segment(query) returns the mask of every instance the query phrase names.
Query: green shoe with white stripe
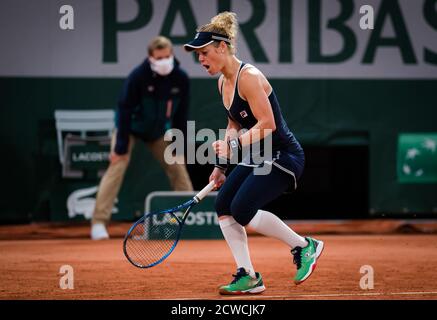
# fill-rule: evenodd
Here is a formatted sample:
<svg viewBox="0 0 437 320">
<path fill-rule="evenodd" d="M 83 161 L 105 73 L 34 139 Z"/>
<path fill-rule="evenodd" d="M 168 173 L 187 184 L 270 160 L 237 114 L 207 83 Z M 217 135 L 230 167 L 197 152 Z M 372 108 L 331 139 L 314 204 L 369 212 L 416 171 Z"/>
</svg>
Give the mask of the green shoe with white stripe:
<svg viewBox="0 0 437 320">
<path fill-rule="evenodd" d="M 252 278 L 246 271 L 244 268 L 240 268 L 237 270 L 237 274 L 233 274 L 234 278 L 230 284 L 219 287 L 219 293 L 223 295 L 233 295 L 254 294 L 258 294 L 264 291 L 265 289 L 261 275 L 257 272 L 255 273 L 256 279 Z"/>
<path fill-rule="evenodd" d="M 303 248 L 299 247 L 295 247 L 291 252 L 293 256 L 293 262 L 297 267 L 297 272 L 294 279 L 295 284 L 298 285 L 305 281 L 312 273 L 316 267 L 317 261 L 323 250 L 324 246 L 324 242 L 308 237 L 304 239 L 306 239 L 309 244 Z"/>
</svg>

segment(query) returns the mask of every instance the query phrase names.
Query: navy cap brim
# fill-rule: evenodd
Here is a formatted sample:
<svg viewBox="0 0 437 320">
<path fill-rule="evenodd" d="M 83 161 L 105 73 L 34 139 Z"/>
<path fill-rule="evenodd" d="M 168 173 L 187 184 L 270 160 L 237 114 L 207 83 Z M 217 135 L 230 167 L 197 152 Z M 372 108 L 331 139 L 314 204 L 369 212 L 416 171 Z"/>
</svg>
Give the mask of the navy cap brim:
<svg viewBox="0 0 437 320">
<path fill-rule="evenodd" d="M 209 32 L 198 32 L 195 37 L 192 41 L 184 45 L 184 49 L 189 52 L 198 49 L 202 48 L 214 42 L 215 41 L 224 41 L 228 43 L 231 43 L 230 39 L 227 37 L 223 35 L 217 33 Z"/>
<path fill-rule="evenodd" d="M 197 38 L 199 39 L 195 39 L 188 43 L 184 45 L 184 49 L 189 52 L 202 48 L 214 42 L 214 40 L 206 41 L 203 39 L 201 39 Z"/>
</svg>

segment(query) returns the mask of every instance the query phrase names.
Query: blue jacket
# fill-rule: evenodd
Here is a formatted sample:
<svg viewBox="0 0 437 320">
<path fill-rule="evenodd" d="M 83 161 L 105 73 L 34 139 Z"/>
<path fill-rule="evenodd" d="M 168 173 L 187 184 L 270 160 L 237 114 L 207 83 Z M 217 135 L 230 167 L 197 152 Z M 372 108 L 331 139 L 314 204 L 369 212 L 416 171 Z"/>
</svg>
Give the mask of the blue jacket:
<svg viewBox="0 0 437 320">
<path fill-rule="evenodd" d="M 115 148 L 115 152 L 120 155 L 125 154 L 128 147 L 129 133 L 145 141 L 153 141 L 163 136 L 166 130 L 170 128 L 177 128 L 186 134 L 186 127 L 189 105 L 189 78 L 176 59 L 174 68 L 168 76 L 161 76 L 152 71 L 149 60 L 145 59 L 142 63 L 131 72 L 125 82 L 118 102 L 118 106 L 116 114 L 116 120 L 117 134 Z"/>
</svg>

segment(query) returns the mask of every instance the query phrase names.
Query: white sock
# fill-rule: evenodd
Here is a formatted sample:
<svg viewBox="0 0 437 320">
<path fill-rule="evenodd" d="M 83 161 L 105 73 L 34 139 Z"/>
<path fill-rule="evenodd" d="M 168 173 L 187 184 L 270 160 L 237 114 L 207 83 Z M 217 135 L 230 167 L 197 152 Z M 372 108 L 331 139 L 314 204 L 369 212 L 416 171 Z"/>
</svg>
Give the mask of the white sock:
<svg viewBox="0 0 437 320">
<path fill-rule="evenodd" d="M 238 268 L 242 267 L 248 272 L 251 277 L 256 278 L 254 270 L 251 261 L 248 247 L 247 236 L 245 228 L 235 221 L 235 219 L 231 216 L 227 217 L 229 218 L 219 219 L 219 224 L 222 231 L 224 237 L 227 243 L 230 248 Z"/>
<path fill-rule="evenodd" d="M 256 231 L 261 234 L 281 240 L 293 249 L 298 246 L 303 248 L 309 245 L 305 238 L 301 236 L 296 233 L 285 224 L 282 220 L 272 213 L 267 211 L 262 210 L 258 210 L 256 214 L 253 219 L 249 222 L 248 226 L 249 226 Z"/>
</svg>

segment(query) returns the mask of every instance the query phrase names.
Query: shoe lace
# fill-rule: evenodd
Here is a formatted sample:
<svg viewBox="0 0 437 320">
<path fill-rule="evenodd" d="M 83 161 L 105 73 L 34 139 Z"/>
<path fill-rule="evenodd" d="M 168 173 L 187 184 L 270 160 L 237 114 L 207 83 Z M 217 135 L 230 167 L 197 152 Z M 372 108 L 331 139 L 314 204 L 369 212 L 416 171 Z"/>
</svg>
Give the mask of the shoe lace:
<svg viewBox="0 0 437 320">
<path fill-rule="evenodd" d="M 302 259 L 301 255 L 302 249 L 301 247 L 295 247 L 291 252 L 293 256 L 293 262 L 297 267 L 297 269 L 300 269 L 301 267 L 301 263 Z"/>
<path fill-rule="evenodd" d="M 237 282 L 243 277 L 248 275 L 248 274 L 245 270 L 244 268 L 239 268 L 237 271 L 237 273 L 232 275 L 234 278 L 231 283 L 231 284 L 235 284 Z"/>
</svg>

